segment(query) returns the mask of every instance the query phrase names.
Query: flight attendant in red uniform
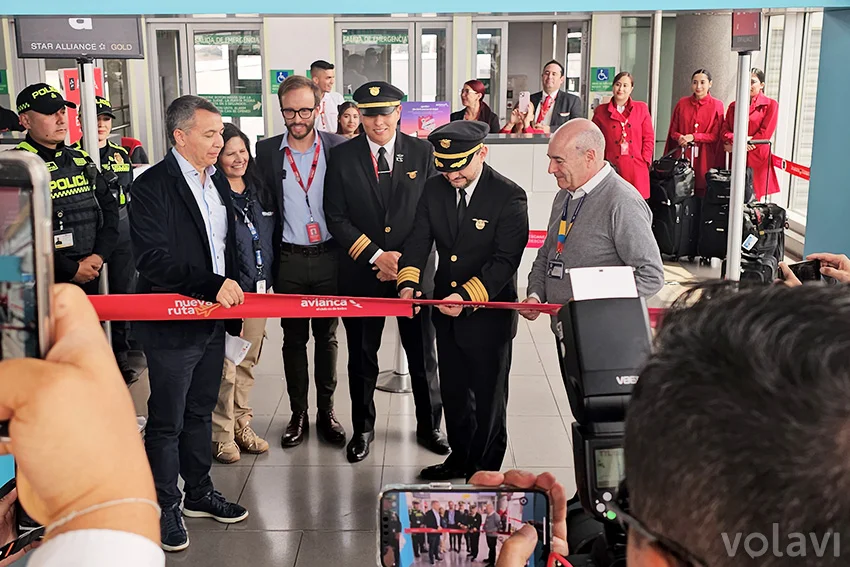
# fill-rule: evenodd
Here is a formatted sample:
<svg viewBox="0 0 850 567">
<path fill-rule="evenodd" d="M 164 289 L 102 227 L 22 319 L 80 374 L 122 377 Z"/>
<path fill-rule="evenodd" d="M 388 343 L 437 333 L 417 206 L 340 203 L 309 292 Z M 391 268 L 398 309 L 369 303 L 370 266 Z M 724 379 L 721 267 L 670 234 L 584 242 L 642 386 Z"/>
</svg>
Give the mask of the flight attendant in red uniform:
<svg viewBox="0 0 850 567">
<path fill-rule="evenodd" d="M 758 69 L 752 69 L 751 77 L 748 136 L 748 140 L 770 140 L 776 130 L 778 115 L 778 102 L 769 98 L 763 93 L 765 77 L 764 72 Z M 774 194 L 780 191 L 777 175 L 773 166 L 769 145 L 757 145 L 747 144 L 747 164 L 753 171 L 754 192 L 756 200 L 761 200 L 767 194 Z M 721 132 L 721 138 L 724 144 L 724 150 L 728 153 L 732 152 L 734 122 L 735 118 L 735 101 L 729 106 Z"/>
<path fill-rule="evenodd" d="M 693 95 L 680 99 L 673 111 L 665 150 L 666 154 L 678 147 L 685 148 L 686 156 L 691 157 L 695 173 L 695 196 L 703 198 L 706 188 L 706 173 L 713 168 L 721 168 L 725 165 L 721 147 L 719 143 L 721 127 L 724 119 L 724 107 L 723 102 L 711 96 L 710 91 L 712 81 L 710 71 L 701 68 L 692 74 Z M 689 143 L 694 145 L 688 148 Z"/>
<path fill-rule="evenodd" d="M 594 112 L 593 121 L 601 130 L 606 139 L 605 159 L 615 167 L 619 175 L 635 187 L 645 200 L 650 196 L 649 169 L 653 159 L 655 139 L 655 135 L 649 110 L 646 103 L 630 99 L 635 84 L 632 75 L 628 72 L 620 72 L 614 79 L 612 100 L 608 103 L 598 106 Z"/>
</svg>

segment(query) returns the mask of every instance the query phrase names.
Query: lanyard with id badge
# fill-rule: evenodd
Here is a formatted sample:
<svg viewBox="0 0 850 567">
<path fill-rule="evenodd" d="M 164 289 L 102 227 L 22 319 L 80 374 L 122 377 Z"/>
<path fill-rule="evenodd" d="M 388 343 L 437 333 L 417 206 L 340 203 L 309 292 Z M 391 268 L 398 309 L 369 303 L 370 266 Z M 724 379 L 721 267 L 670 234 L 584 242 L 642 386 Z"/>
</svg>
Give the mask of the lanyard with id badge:
<svg viewBox="0 0 850 567">
<path fill-rule="evenodd" d="M 547 275 L 552 278 L 559 279 L 563 279 L 565 271 L 564 267 L 564 263 L 561 258 L 566 240 L 573 227 L 584 201 L 587 195 L 583 195 L 579 200 L 575 210 L 568 224 L 567 217 L 569 205 L 572 199 L 568 200 L 565 204 L 560 223 L 555 258 L 548 263 Z"/>
<path fill-rule="evenodd" d="M 249 198 L 245 206 L 242 210 L 243 216 L 243 220 L 251 235 L 252 241 L 252 245 L 257 273 L 258 280 L 256 286 L 256 292 L 262 294 L 267 293 L 267 287 L 264 272 L 264 261 L 259 234 L 248 212 L 252 210 L 252 200 Z"/>
<path fill-rule="evenodd" d="M 320 226 L 314 219 L 309 199 L 309 191 L 316 173 L 321 150 L 321 144 L 318 138 L 317 138 L 315 151 L 311 167 L 306 186 L 305 185 L 292 155 L 290 148 L 285 148 L 285 153 L 295 177 L 305 194 L 305 198 L 310 216 L 310 220 L 306 227 L 309 243 L 316 244 L 321 242 L 322 238 Z"/>
</svg>

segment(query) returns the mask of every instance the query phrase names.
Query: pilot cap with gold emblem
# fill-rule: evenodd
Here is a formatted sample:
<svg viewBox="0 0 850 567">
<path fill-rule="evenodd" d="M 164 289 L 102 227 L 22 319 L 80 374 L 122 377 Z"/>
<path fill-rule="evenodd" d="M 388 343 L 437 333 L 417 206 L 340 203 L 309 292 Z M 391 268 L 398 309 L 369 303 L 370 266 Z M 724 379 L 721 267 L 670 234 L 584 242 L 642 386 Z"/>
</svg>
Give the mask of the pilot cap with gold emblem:
<svg viewBox="0 0 850 567">
<path fill-rule="evenodd" d="M 436 149 L 434 153 L 436 169 L 441 172 L 446 173 L 454 171 L 460 171 L 468 165 L 473 155 L 483 147 L 485 138 L 490 131 L 490 125 L 479 121 L 460 120 L 449 123 L 436 129 L 429 135 L 428 139 Z"/>
<path fill-rule="evenodd" d="M 386 82 L 380 81 L 374 81 L 365 83 L 355 90 L 352 96 L 358 107 L 362 115 L 366 116 L 387 115 L 392 113 L 400 104 L 405 95 L 400 89 Z"/>
</svg>

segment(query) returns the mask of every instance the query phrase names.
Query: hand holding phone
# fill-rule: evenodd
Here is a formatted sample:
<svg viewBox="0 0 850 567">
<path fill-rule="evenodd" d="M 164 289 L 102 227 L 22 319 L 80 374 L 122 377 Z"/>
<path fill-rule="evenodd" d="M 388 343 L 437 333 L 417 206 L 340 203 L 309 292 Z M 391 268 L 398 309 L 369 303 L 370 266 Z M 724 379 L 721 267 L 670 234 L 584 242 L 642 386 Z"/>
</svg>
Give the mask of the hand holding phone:
<svg viewBox="0 0 850 567">
<path fill-rule="evenodd" d="M 526 114 L 529 108 L 530 100 L 530 91 L 522 91 L 519 93 L 518 108 L 521 114 Z"/>
</svg>

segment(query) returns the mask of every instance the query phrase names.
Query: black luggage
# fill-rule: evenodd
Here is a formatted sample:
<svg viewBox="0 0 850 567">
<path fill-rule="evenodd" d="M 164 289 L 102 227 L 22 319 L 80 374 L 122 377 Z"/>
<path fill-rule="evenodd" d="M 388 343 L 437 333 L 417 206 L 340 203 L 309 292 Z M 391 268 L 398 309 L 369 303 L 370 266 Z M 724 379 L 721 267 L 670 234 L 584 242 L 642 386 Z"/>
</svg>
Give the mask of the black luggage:
<svg viewBox="0 0 850 567">
<path fill-rule="evenodd" d="M 652 229 L 661 254 L 669 256 L 675 261 L 682 257 L 689 257 L 692 261 L 697 253 L 697 243 L 696 239 L 698 227 L 699 201 L 694 195 L 694 172 L 691 162 L 684 156 L 684 152 L 680 147 L 653 162 L 650 172 L 650 196 L 648 201 L 653 217 Z M 674 157 L 680 151 L 682 155 L 678 158 Z"/>
<path fill-rule="evenodd" d="M 661 254 L 669 256 L 675 261 L 682 257 L 694 258 L 697 253 L 697 244 L 694 238 L 696 217 L 698 206 L 698 200 L 694 197 L 690 197 L 679 203 L 671 204 L 669 202 L 657 204 L 650 202 L 650 206 L 653 216 L 652 229 Z"/>
<path fill-rule="evenodd" d="M 678 148 L 654 161 L 650 169 L 650 200 L 658 203 L 667 202 L 671 204 L 681 203 L 693 196 L 695 187 L 694 172 L 691 162 L 685 158 L 682 148 Z M 679 158 L 673 157 L 679 152 L 683 153 Z"/>
<path fill-rule="evenodd" d="M 723 170 L 711 169 L 706 174 L 706 191 L 702 205 L 698 244 L 698 252 L 704 263 L 708 263 L 712 257 L 725 259 L 727 251 L 729 212 L 732 172 L 728 168 Z M 746 170 L 745 203 L 751 202 L 754 194 L 753 179 L 753 171 L 749 166 Z"/>
<path fill-rule="evenodd" d="M 777 263 L 783 261 L 785 249 L 785 230 L 787 223 L 787 214 L 785 209 L 774 203 L 762 203 L 758 202 L 745 205 L 744 210 L 743 243 L 744 249 L 753 254 L 773 256 Z"/>
<path fill-rule="evenodd" d="M 740 281 L 760 283 L 770 285 L 778 278 L 778 263 L 775 256 L 771 255 L 766 255 L 743 253 L 741 260 L 741 270 Z"/>
</svg>

